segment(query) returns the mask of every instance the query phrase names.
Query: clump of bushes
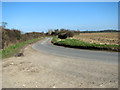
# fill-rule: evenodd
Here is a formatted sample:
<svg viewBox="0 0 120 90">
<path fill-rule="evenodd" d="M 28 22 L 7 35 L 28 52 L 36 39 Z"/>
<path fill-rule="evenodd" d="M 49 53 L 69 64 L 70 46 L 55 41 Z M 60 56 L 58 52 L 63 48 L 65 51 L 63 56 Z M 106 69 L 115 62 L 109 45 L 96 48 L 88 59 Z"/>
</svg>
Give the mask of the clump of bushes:
<svg viewBox="0 0 120 90">
<path fill-rule="evenodd" d="M 73 37 L 74 36 L 74 32 L 73 31 L 69 31 L 67 32 L 66 33 L 67 37 Z"/>
<path fill-rule="evenodd" d="M 58 35 L 58 38 L 62 39 L 66 39 L 68 37 L 73 37 L 74 36 L 74 32 L 70 31 L 65 32 L 67 33 L 62 33 Z"/>
<path fill-rule="evenodd" d="M 58 38 L 62 39 L 66 39 L 67 38 L 67 34 L 66 33 L 62 33 L 58 35 Z"/>
<path fill-rule="evenodd" d="M 19 30 L 13 29 L 12 30 L 8 29 L 2 28 L 1 32 L 2 30 L 2 42 L 1 40 L 2 44 L 2 49 L 4 49 L 10 46 L 18 43 L 21 42 L 33 39 L 43 37 L 46 35 L 42 32 L 41 33 L 39 32 L 33 32 L 21 34 L 23 33 Z"/>
<path fill-rule="evenodd" d="M 76 33 L 76 35 L 80 34 L 80 31 L 71 30 L 67 29 L 56 29 L 54 30 L 50 30 L 45 34 L 47 35 L 54 36 L 58 36 L 58 38 L 62 39 L 66 39 L 68 37 L 73 37 Z"/>
<path fill-rule="evenodd" d="M 67 29 L 54 29 L 56 30 L 51 30 L 46 33 L 48 36 L 48 34 L 52 36 L 58 36 L 58 38 L 63 39 L 65 39 L 69 37 L 73 37 L 76 33 L 76 35 L 80 34 L 80 31 L 71 30 Z"/>
</svg>

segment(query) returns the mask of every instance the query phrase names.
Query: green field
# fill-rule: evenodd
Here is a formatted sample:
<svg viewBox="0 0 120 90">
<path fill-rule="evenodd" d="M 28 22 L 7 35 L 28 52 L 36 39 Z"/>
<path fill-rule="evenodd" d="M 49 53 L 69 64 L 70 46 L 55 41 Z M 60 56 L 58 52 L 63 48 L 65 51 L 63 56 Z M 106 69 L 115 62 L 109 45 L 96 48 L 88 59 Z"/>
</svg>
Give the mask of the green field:
<svg viewBox="0 0 120 90">
<path fill-rule="evenodd" d="M 89 43 L 75 39 L 65 39 L 59 40 L 59 38 L 55 37 L 53 37 L 52 42 L 53 43 L 57 45 L 66 46 L 76 48 L 81 48 L 92 49 L 96 49 L 107 50 L 118 51 L 118 50 L 120 47 L 119 45 L 109 45 L 99 44 Z"/>
<path fill-rule="evenodd" d="M 39 38 L 38 38 L 26 41 L 18 43 L 14 45 L 12 45 L 7 48 L 3 50 L 2 51 L 2 58 L 7 58 L 12 56 L 18 52 L 19 52 L 21 48 L 22 48 L 27 44 L 33 43 L 34 42 L 43 38 L 43 37 Z"/>
</svg>

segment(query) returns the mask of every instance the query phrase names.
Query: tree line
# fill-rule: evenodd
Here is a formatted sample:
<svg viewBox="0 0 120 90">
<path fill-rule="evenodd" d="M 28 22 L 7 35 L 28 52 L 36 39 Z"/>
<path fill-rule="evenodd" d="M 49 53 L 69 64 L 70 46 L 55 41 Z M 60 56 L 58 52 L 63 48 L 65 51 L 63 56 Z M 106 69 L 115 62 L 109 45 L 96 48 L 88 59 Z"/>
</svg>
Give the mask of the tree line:
<svg viewBox="0 0 120 90">
<path fill-rule="evenodd" d="M 117 30 L 108 30 L 94 31 L 81 31 L 77 30 L 76 32 L 76 30 L 64 29 L 58 29 L 50 30 L 47 32 L 46 33 L 42 32 L 33 32 L 25 33 L 23 34 L 20 30 L 14 29 L 6 29 L 7 24 L 6 22 L 2 22 L 2 26 L 0 26 L 1 30 L 0 31 L 0 36 L 2 39 L 1 41 L 0 39 L 0 44 L 2 41 L 2 46 L 0 46 L 0 50 L 2 47 L 2 49 L 6 48 L 11 45 L 14 44 L 25 41 L 36 38 L 38 38 L 46 36 L 58 36 L 58 38 L 63 39 L 70 37 L 73 37 L 75 35 L 79 35 L 81 33 L 92 33 L 107 32 L 120 32 Z"/>
<path fill-rule="evenodd" d="M 39 32 L 35 32 L 25 33 L 23 34 L 20 30 L 14 29 L 6 29 L 2 27 L 2 49 L 6 48 L 11 45 L 21 42 L 26 41 L 32 39 L 43 37 L 46 35 L 42 32 L 41 33 Z"/>
</svg>

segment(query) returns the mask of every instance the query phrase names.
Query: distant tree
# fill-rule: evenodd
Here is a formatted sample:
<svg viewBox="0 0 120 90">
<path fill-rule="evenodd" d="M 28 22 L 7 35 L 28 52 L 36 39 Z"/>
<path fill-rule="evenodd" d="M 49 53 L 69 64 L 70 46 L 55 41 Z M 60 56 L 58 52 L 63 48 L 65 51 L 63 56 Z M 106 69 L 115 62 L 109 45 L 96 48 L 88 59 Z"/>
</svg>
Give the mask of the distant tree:
<svg viewBox="0 0 120 90">
<path fill-rule="evenodd" d="M 4 28 L 9 24 L 7 22 L 2 22 L 2 27 Z"/>
<path fill-rule="evenodd" d="M 48 31 L 45 35 L 49 36 L 47 35 L 49 35 Z"/>
<path fill-rule="evenodd" d="M 56 32 L 52 31 L 51 35 L 55 35 L 55 33 Z"/>
<path fill-rule="evenodd" d="M 55 31 L 55 35 L 58 35 L 59 31 L 59 29 L 55 29 L 54 33 Z"/>
</svg>

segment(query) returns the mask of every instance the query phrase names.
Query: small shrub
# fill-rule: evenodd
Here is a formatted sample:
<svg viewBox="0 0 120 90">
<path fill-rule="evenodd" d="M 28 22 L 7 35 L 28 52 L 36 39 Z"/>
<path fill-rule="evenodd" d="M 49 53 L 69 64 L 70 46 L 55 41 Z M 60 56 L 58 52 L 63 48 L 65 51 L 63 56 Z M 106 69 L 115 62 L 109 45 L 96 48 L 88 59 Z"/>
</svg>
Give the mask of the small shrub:
<svg viewBox="0 0 120 90">
<path fill-rule="evenodd" d="M 66 33 L 62 33 L 58 35 L 58 38 L 62 39 L 66 39 L 67 38 L 67 34 Z"/>
<path fill-rule="evenodd" d="M 67 37 L 73 37 L 74 36 L 74 32 L 70 31 L 69 31 L 66 33 Z"/>
</svg>

